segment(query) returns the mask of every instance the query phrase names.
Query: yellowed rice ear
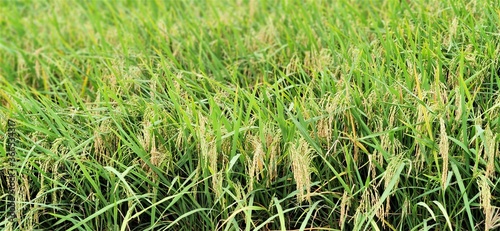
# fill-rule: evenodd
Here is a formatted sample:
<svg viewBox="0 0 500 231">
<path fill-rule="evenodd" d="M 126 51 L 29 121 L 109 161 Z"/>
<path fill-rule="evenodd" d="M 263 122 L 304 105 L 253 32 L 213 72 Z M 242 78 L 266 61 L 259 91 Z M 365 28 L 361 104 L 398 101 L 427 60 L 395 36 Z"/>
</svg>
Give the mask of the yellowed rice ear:
<svg viewBox="0 0 500 231">
<path fill-rule="evenodd" d="M 442 117 L 440 120 L 440 133 L 439 152 L 442 159 L 443 164 L 442 169 L 441 184 L 444 189 L 447 179 L 448 175 L 449 157 L 449 142 L 446 130 L 445 120 Z"/>
<path fill-rule="evenodd" d="M 449 47 L 457 31 L 458 25 L 458 18 L 456 17 L 454 17 L 450 25 L 449 30 L 446 37 L 445 35 L 443 38 L 443 47 Z"/>
<path fill-rule="evenodd" d="M 264 163 L 265 153 L 263 148 L 262 143 L 259 138 L 259 137 L 254 136 L 253 138 L 254 138 L 252 142 L 254 147 L 253 164 L 256 171 L 256 177 L 258 181 L 260 177 L 260 173 L 263 171 L 264 167 Z"/>
<path fill-rule="evenodd" d="M 145 119 L 142 123 L 143 128 L 142 131 L 142 136 L 139 137 L 139 141 L 143 148 L 146 152 L 150 152 L 154 147 L 156 144 L 155 145 L 155 140 L 151 133 L 152 133 L 152 127 L 151 129 L 152 124 L 146 116 L 145 115 Z"/>
<path fill-rule="evenodd" d="M 424 105 L 419 104 L 417 107 L 417 125 L 417 130 L 422 134 L 428 134 L 428 133 L 425 126 L 427 120 L 426 119 L 428 116 L 428 112 Z M 425 145 L 418 143 L 416 143 L 416 159 L 418 163 L 416 166 L 417 170 L 419 170 L 424 167 L 423 164 L 425 161 L 424 159 L 426 154 L 424 153 Z"/>
<path fill-rule="evenodd" d="M 110 150 L 109 146 L 110 147 L 118 147 L 119 138 L 112 132 L 108 132 L 112 129 L 111 120 L 104 120 L 100 125 L 94 132 L 94 144 L 93 142 L 95 152 L 95 156 L 96 160 L 102 164 L 107 164 L 106 161 L 113 154 L 114 150 Z"/>
<path fill-rule="evenodd" d="M 249 181 L 248 188 L 249 192 L 253 190 L 253 185 L 256 179 L 258 182 L 261 173 L 264 167 L 264 162 L 265 154 L 263 148 L 262 143 L 259 138 L 259 136 L 250 135 L 249 138 L 251 144 L 253 149 L 253 153 L 252 157 L 248 157 L 247 160 L 247 169 L 249 177 Z"/>
<path fill-rule="evenodd" d="M 278 158 L 281 152 L 280 145 L 282 138 L 281 133 L 276 131 L 274 131 L 274 135 L 268 134 L 267 137 L 266 142 L 268 153 L 268 178 L 269 176 L 268 186 L 273 180 L 277 178 L 277 174 Z"/>
<path fill-rule="evenodd" d="M 373 200 L 376 200 L 370 205 L 374 207 L 378 200 L 379 195 L 377 190 L 376 189 L 383 181 L 384 185 L 384 188 L 388 188 L 390 182 L 396 173 L 398 168 L 404 160 L 405 152 L 395 154 L 390 160 L 386 168 L 386 170 L 383 176 L 383 177 L 379 182 L 376 187 L 373 187 L 374 192 L 372 192 L 372 196 Z M 377 210 L 376 214 L 378 218 L 383 219 L 389 214 L 391 207 L 390 208 L 390 203 L 391 195 L 389 195 L 386 200 L 385 210 L 384 206 L 380 206 Z M 399 183 L 399 179 L 394 186 L 396 188 Z M 385 228 L 385 224 L 384 222 L 384 226 Z"/>
<path fill-rule="evenodd" d="M 486 161 L 487 162 L 485 175 L 488 179 L 489 178 L 493 177 L 495 174 L 495 164 L 494 166 L 495 160 L 495 154 L 496 150 L 495 145 L 496 147 L 495 137 L 492 132 L 488 124 L 484 132 L 485 141 L 484 142 L 484 152 L 483 157 Z"/>
<path fill-rule="evenodd" d="M 493 217 L 493 208 L 491 205 L 491 197 L 492 199 L 491 190 L 488 181 L 488 177 L 487 177 L 483 175 L 479 175 L 477 182 L 479 188 L 480 194 L 480 202 L 482 209 L 483 207 L 483 212 L 485 216 L 485 220 L 484 222 L 485 226 L 485 230 L 491 230 L 494 224 Z"/>
<path fill-rule="evenodd" d="M 198 167 L 203 169 L 207 168 L 211 175 L 212 179 L 212 190 L 216 193 L 217 197 L 220 195 L 222 188 L 218 188 L 221 184 L 222 177 L 220 176 L 218 168 L 217 169 L 219 155 L 218 155 L 215 137 L 211 133 L 210 129 L 207 125 L 208 119 L 200 112 L 198 115 L 198 121 L 199 125 L 198 132 L 200 155 L 200 163 Z"/>
<path fill-rule="evenodd" d="M 375 187 L 369 187 L 365 189 L 361 197 L 358 208 L 356 208 L 356 211 L 352 219 L 357 220 L 365 216 L 372 211 L 373 208 L 376 207 L 380 197 L 377 187 L 373 186 Z M 380 219 L 384 219 L 386 216 L 385 211 L 383 206 L 378 206 L 377 210 L 375 212 L 375 216 Z"/>
<path fill-rule="evenodd" d="M 311 166 L 312 154 L 313 150 L 304 138 L 300 137 L 295 144 L 290 144 L 291 146 L 289 150 L 290 159 L 291 159 L 292 170 L 297 187 L 298 192 L 297 199 L 299 202 L 303 202 L 304 200 L 311 201 L 310 195 L 311 177 L 310 178 L 311 170 Z"/>
<path fill-rule="evenodd" d="M 340 209 L 341 207 L 339 222 L 339 226 L 341 230 L 343 230 L 346 219 L 347 221 L 347 217 L 350 207 L 350 199 L 348 196 L 348 195 L 347 191 L 344 191 L 341 202 Z"/>
<path fill-rule="evenodd" d="M 201 156 L 201 160 L 205 163 L 203 164 L 207 164 L 208 160 L 209 152 L 209 146 L 207 140 L 207 134 L 206 136 L 207 130 L 206 126 L 207 120 L 208 119 L 204 117 L 201 112 L 199 113 L 198 114 L 198 125 L 197 134 L 199 141 L 199 149 Z M 203 168 L 207 166 L 201 166 L 201 162 L 199 166 Z"/>
<path fill-rule="evenodd" d="M 253 188 L 253 182 L 258 181 L 263 174 L 264 174 L 264 170 L 267 170 L 268 179 L 266 183 L 268 187 L 272 181 L 277 177 L 277 163 L 280 152 L 281 133 L 275 129 L 274 129 L 273 125 L 267 124 L 264 129 L 264 135 L 265 139 L 263 143 L 260 138 L 260 136 L 252 135 L 248 136 L 249 143 L 252 147 L 253 152 L 252 157 L 247 157 L 247 172 L 250 178 L 249 188 L 250 192 Z"/>
<path fill-rule="evenodd" d="M 456 106 L 455 115 L 455 121 L 460 121 L 462 116 L 462 112 L 463 110 L 461 102 L 463 96 L 460 93 L 460 91 L 458 87 L 455 90 L 455 108 Z"/>
</svg>

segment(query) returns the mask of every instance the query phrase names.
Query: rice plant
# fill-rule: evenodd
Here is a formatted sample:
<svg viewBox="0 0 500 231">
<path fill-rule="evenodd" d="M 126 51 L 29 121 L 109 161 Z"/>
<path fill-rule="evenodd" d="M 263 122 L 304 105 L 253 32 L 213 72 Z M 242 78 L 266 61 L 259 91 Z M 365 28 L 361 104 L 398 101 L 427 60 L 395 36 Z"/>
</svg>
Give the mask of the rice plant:
<svg viewBox="0 0 500 231">
<path fill-rule="evenodd" d="M 262 0 L 110 1 L 0 0 L 0 131 L 1 144 L 0 225 L 2 230 L 310 230 L 494 230 L 500 227 L 499 157 L 500 153 L 500 92 L 499 36 L 500 6 L 499 1 L 401 0 L 278 1 Z"/>
</svg>

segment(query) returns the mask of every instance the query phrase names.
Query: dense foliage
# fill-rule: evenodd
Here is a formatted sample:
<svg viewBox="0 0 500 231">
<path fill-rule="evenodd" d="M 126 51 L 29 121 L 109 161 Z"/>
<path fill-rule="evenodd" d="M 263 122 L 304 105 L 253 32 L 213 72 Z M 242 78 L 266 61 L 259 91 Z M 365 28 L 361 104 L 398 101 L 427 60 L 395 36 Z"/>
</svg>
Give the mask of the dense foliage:
<svg viewBox="0 0 500 231">
<path fill-rule="evenodd" d="M 81 1 L 0 1 L 0 137 L 4 139 L 1 151 L 0 225 L 3 230 L 306 230 L 490 230 L 500 226 L 499 149 L 499 101 L 500 2 L 481 0 L 464 1 L 446 0 L 291 0 Z M 16 157 L 9 162 L 7 126 L 8 118 L 16 123 Z M 8 220 L 11 190 L 15 190 L 15 218 Z M 7 177 L 9 172 L 15 172 L 15 179 Z"/>
</svg>

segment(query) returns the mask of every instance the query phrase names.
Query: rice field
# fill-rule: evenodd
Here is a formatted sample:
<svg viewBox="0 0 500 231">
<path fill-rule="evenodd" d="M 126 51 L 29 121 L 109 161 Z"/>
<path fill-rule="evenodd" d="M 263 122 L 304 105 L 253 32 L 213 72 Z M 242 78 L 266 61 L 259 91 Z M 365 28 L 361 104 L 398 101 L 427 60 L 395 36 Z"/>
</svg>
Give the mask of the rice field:
<svg viewBox="0 0 500 231">
<path fill-rule="evenodd" d="M 282 0 L 189 0 L 111 1 L 14 0 L 0 2 L 0 156 L 0 230 L 90 231 L 103 230 L 138 231 L 163 230 L 442 230 L 495 230 L 500 227 L 500 162 L 500 90 L 500 1 L 496 0 Z"/>
</svg>

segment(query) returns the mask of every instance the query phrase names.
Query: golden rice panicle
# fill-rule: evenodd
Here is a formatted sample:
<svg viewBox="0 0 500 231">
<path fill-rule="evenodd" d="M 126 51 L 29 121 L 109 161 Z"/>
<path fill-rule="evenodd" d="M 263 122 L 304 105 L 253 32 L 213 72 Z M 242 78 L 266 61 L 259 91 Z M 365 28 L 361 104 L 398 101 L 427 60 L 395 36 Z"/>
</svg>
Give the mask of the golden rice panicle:
<svg viewBox="0 0 500 231">
<path fill-rule="evenodd" d="M 218 155 L 215 137 L 211 134 L 208 126 L 207 125 L 208 119 L 204 116 L 200 112 L 198 116 L 199 126 L 198 132 L 200 155 L 201 155 L 199 168 L 202 168 L 203 173 L 207 167 L 212 179 L 212 185 L 213 189 L 217 196 L 218 196 L 222 189 L 219 187 L 221 184 L 220 180 L 222 179 L 218 174 L 217 163 L 218 159 Z"/>
<path fill-rule="evenodd" d="M 119 138 L 114 132 L 109 131 L 115 128 L 112 124 L 112 121 L 108 119 L 109 120 L 104 120 L 94 132 L 94 140 L 93 145 L 95 152 L 95 157 L 97 161 L 105 165 L 111 165 L 111 163 L 107 163 L 110 161 L 110 158 L 116 150 L 116 146 L 118 148 Z"/>
<path fill-rule="evenodd" d="M 206 127 L 207 119 L 208 118 L 204 117 L 200 112 L 198 116 L 198 121 L 199 127 L 197 131 L 198 131 L 199 146 L 199 149 L 201 156 L 200 160 L 204 163 L 200 165 L 202 169 L 206 166 L 203 166 L 208 163 L 209 155 L 209 142 L 207 142 L 207 129 Z"/>
<path fill-rule="evenodd" d="M 455 121 L 460 121 L 461 119 L 463 110 L 462 105 L 462 97 L 463 97 L 460 93 L 460 92 L 459 88 L 456 88 L 455 91 L 455 108 L 456 106 L 455 115 Z"/>
<path fill-rule="evenodd" d="M 296 182 L 298 192 L 297 197 L 298 201 L 302 202 L 306 200 L 310 201 L 310 193 L 311 177 L 310 179 L 311 169 L 312 149 L 304 138 L 300 137 L 296 143 L 291 145 L 290 151 L 290 155 L 292 171 Z M 306 192 L 304 195 L 304 191 Z"/>
<path fill-rule="evenodd" d="M 439 152 L 443 162 L 442 171 L 441 184 L 444 189 L 445 186 L 445 182 L 446 184 L 448 174 L 449 150 L 449 142 L 446 130 L 445 120 L 442 117 L 440 120 L 440 133 Z"/>
<path fill-rule="evenodd" d="M 145 112 L 143 117 L 144 119 L 142 122 L 142 134 L 143 135 L 139 136 L 139 141 L 145 151 L 151 155 L 150 158 L 152 160 L 158 158 L 153 156 L 153 152 L 155 153 L 157 152 L 156 147 L 156 143 L 155 138 L 153 134 L 153 126 L 151 122 L 152 121 L 154 116 L 152 111 L 151 108 L 147 108 Z M 147 170 L 147 171 L 151 172 L 151 169 L 149 168 L 145 162 L 143 162 L 142 165 L 143 169 Z"/>
<path fill-rule="evenodd" d="M 341 207 L 339 222 L 339 227 L 343 230 L 345 222 L 347 219 L 348 214 L 350 207 L 350 198 L 348 195 L 347 191 L 344 191 L 342 198 L 340 207 Z"/>
<path fill-rule="evenodd" d="M 382 202 L 380 200 L 380 196 L 376 186 L 371 186 L 373 187 L 366 187 L 361 196 L 361 199 L 359 203 L 359 207 L 357 208 L 355 213 L 353 217 L 354 220 L 359 220 L 366 216 L 366 214 L 371 213 L 369 212 L 374 211 L 376 217 L 380 219 L 384 219 L 385 218 L 387 214 L 386 214 L 383 206 L 381 206 Z"/>
<path fill-rule="evenodd" d="M 480 204 L 483 210 L 483 212 L 485 216 L 485 220 L 484 222 L 485 226 L 485 230 L 489 230 L 492 228 L 493 224 L 493 208 L 491 205 L 491 199 L 492 197 L 489 184 L 488 181 L 489 181 L 487 177 L 483 175 L 480 175 L 477 181 L 480 193 Z"/>
<path fill-rule="evenodd" d="M 382 179 L 380 180 L 379 184 L 384 183 L 384 188 L 388 188 L 391 181 L 394 177 L 397 172 L 398 167 L 399 167 L 404 160 L 405 152 L 402 152 L 395 155 L 395 156 L 391 158 L 386 168 L 386 170 L 384 174 Z M 377 217 L 381 219 L 385 218 L 389 213 L 391 209 L 390 202 L 391 196 L 392 194 L 387 197 L 386 201 L 385 210 L 382 205 L 381 207 L 377 209 Z M 378 192 L 374 186 L 374 193 L 376 196 L 374 198 L 372 206 L 376 206 L 376 201 L 378 201 Z M 399 183 L 399 179 L 398 179 L 395 184 L 396 189 Z"/>
<path fill-rule="evenodd" d="M 253 159 L 252 163 L 254 167 L 256 179 L 259 180 L 260 173 L 263 171 L 264 167 L 264 162 L 265 154 L 263 146 L 261 141 L 258 136 L 253 136 L 252 144 L 254 148 Z"/>
<path fill-rule="evenodd" d="M 417 128 L 421 134 L 426 134 L 425 127 L 425 120 L 427 113 L 427 112 L 426 108 L 422 105 L 418 105 L 417 110 L 418 111 L 417 116 L 417 125 L 418 123 Z M 425 145 L 418 143 L 416 143 L 416 155 L 415 160 L 416 158 L 416 163 L 415 165 L 418 171 L 424 168 L 425 156 Z"/>
<path fill-rule="evenodd" d="M 264 170 L 264 162 L 265 154 L 262 143 L 259 137 L 259 136 L 250 135 L 249 138 L 253 149 L 253 153 L 252 157 L 248 157 L 247 160 L 247 168 L 248 172 L 249 180 L 248 188 L 249 192 L 253 190 L 253 187 L 255 180 L 259 181 L 263 168 Z"/>
<path fill-rule="evenodd" d="M 267 167 L 267 171 L 268 177 L 267 186 L 269 187 L 270 183 L 275 179 L 276 179 L 278 174 L 277 173 L 278 157 L 281 151 L 280 148 L 280 144 L 282 139 L 281 132 L 275 131 L 275 129 L 271 128 L 269 128 L 267 133 L 266 134 L 266 143 L 267 161 L 268 159 Z"/>
<path fill-rule="evenodd" d="M 494 147 L 496 146 L 495 137 L 489 126 L 487 126 L 484 132 L 485 132 L 484 157 L 482 157 L 486 160 L 487 166 L 486 164 L 486 169 L 485 176 L 489 178 L 493 177 L 495 174 L 495 164 L 494 166 L 496 148 Z"/>
</svg>

